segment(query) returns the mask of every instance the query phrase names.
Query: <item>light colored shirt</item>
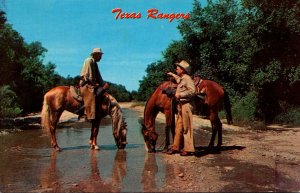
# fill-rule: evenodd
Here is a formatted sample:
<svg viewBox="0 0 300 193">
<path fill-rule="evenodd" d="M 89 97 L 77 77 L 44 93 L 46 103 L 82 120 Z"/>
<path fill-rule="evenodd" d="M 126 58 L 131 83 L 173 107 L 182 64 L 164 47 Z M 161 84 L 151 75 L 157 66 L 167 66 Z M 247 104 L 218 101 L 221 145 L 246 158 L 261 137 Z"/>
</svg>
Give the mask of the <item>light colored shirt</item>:
<svg viewBox="0 0 300 193">
<path fill-rule="evenodd" d="M 104 83 L 104 82 L 101 75 L 97 64 L 93 58 L 92 57 L 88 57 L 84 62 L 81 72 L 80 76 L 82 76 L 84 80 L 89 81 L 92 85 L 99 84 L 101 87 Z"/>
<path fill-rule="evenodd" d="M 194 82 L 190 76 L 186 74 L 185 74 L 181 77 L 177 75 L 174 76 L 175 79 L 178 84 L 176 91 L 176 93 L 179 93 L 180 97 L 179 99 L 184 99 L 188 100 L 193 98 L 195 93 L 195 87 Z"/>
</svg>

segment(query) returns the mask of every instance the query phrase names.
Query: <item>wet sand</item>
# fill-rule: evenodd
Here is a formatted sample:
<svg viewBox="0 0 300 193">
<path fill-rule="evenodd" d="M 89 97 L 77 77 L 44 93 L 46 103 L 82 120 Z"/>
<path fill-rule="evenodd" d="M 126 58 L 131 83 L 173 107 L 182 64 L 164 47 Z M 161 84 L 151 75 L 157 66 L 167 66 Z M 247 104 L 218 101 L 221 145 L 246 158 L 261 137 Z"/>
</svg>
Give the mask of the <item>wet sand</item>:
<svg viewBox="0 0 300 193">
<path fill-rule="evenodd" d="M 271 191 L 288 192 L 300 192 L 300 128 L 289 128 L 285 126 L 275 125 L 269 126 L 267 130 L 252 130 L 248 128 L 231 125 L 227 125 L 225 120 L 222 120 L 223 124 L 223 145 L 221 151 L 207 154 L 203 151 L 209 143 L 211 132 L 210 121 L 194 115 L 193 119 L 194 125 L 194 135 L 195 145 L 198 149 L 200 153 L 196 156 L 188 157 L 183 157 L 179 155 L 169 155 L 163 154 L 163 158 L 166 165 L 172 176 L 165 185 L 163 190 L 169 192 L 263 192 Z M 144 107 L 138 106 L 133 108 L 142 115 Z M 164 114 L 159 114 L 157 120 L 164 123 Z M 161 128 L 161 135 L 163 135 L 163 129 Z"/>
</svg>

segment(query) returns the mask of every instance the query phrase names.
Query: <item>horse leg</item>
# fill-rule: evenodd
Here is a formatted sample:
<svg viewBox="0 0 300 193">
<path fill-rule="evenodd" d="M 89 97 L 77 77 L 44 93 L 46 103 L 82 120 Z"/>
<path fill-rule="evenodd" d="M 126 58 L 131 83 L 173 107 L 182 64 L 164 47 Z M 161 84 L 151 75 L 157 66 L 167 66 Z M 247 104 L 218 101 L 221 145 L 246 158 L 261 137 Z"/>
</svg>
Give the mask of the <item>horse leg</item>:
<svg viewBox="0 0 300 193">
<path fill-rule="evenodd" d="M 167 152 L 169 148 L 170 144 L 170 131 L 171 129 L 173 140 L 175 135 L 175 130 L 174 126 L 172 122 L 174 121 L 172 115 L 172 110 L 167 110 L 164 112 L 166 121 L 165 134 L 165 145 L 163 151 L 163 152 Z"/>
<path fill-rule="evenodd" d="M 222 144 L 222 124 L 219 118 L 220 117 L 216 117 L 218 118 L 216 124 L 216 125 L 218 132 L 218 138 L 217 149 L 220 149 Z"/>
<path fill-rule="evenodd" d="M 165 145 L 162 152 L 164 153 L 167 152 L 170 144 L 170 135 L 169 137 L 170 131 L 170 127 L 168 124 L 165 128 Z"/>
<path fill-rule="evenodd" d="M 211 150 L 212 150 L 214 146 L 214 143 L 217 132 L 218 134 L 218 139 L 217 148 L 219 149 L 221 147 L 222 143 L 222 124 L 220 120 L 217 112 L 210 112 L 209 118 L 210 118 L 212 129 L 212 134 L 210 142 L 208 147 L 210 151 Z"/>
<path fill-rule="evenodd" d="M 53 148 L 57 151 L 61 151 L 61 149 L 58 145 L 56 137 L 56 128 L 60 117 L 62 113 L 61 111 L 56 111 L 58 112 L 51 112 L 50 128 L 51 138 L 51 144 Z"/>
<path fill-rule="evenodd" d="M 97 118 L 93 120 L 92 123 L 91 133 L 90 142 L 90 146 L 91 144 L 90 148 L 93 149 L 98 150 L 100 149 L 98 145 L 97 144 L 97 136 L 99 131 L 100 121 L 102 121 L 98 118 Z"/>
<path fill-rule="evenodd" d="M 212 133 L 211 137 L 208 147 L 209 149 L 213 149 L 214 145 L 215 138 L 217 133 L 217 129 L 216 124 L 217 116 L 215 112 L 210 112 L 209 115 L 210 123 L 211 121 Z"/>
<path fill-rule="evenodd" d="M 89 145 L 92 145 L 93 141 L 93 129 L 94 131 L 93 126 L 93 122 L 91 128 L 91 133 L 89 141 Z"/>
</svg>

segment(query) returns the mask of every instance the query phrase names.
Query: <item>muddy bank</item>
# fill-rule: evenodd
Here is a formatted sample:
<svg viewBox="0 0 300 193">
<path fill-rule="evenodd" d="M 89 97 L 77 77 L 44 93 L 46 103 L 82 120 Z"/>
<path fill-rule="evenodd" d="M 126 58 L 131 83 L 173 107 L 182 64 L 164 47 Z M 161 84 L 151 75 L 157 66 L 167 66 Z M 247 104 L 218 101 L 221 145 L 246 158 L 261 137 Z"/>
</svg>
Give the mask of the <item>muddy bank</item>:
<svg viewBox="0 0 300 193">
<path fill-rule="evenodd" d="M 0 118 L 0 129 L 16 129 L 14 128 L 23 129 L 38 129 L 40 128 L 40 124 L 41 118 L 39 114 L 35 115 L 31 115 L 22 117 L 12 118 Z"/>
<path fill-rule="evenodd" d="M 178 155 L 169 155 L 163 154 L 163 158 L 166 164 L 166 168 L 171 171 L 171 176 L 168 176 L 168 182 L 162 190 L 170 192 L 174 191 L 191 192 L 244 192 L 279 191 L 296 192 L 300 191 L 300 128 L 289 128 L 285 126 L 274 125 L 270 126 L 264 131 L 251 129 L 232 125 L 227 125 L 225 121 L 223 123 L 223 146 L 220 152 L 207 153 L 204 151 L 209 142 L 211 134 L 210 126 L 210 122 L 197 116 L 194 116 L 194 133 L 195 145 L 199 152 L 197 156 L 185 157 Z M 143 106 L 132 107 L 142 115 Z M 163 114 L 159 114 L 157 120 L 161 122 L 165 122 Z M 163 135 L 163 128 L 160 128 L 160 134 Z"/>
</svg>

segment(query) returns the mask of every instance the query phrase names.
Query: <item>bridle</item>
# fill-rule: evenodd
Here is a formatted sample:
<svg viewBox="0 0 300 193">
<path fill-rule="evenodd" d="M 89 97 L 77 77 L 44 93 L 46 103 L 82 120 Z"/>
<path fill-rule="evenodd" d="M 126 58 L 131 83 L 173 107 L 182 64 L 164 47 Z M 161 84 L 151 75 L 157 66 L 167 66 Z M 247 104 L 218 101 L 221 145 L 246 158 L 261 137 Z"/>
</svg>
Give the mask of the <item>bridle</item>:
<svg viewBox="0 0 300 193">
<path fill-rule="evenodd" d="M 196 88 L 198 86 L 202 83 L 203 79 L 200 78 L 202 77 L 196 76 L 194 78 L 194 83 Z"/>
</svg>

